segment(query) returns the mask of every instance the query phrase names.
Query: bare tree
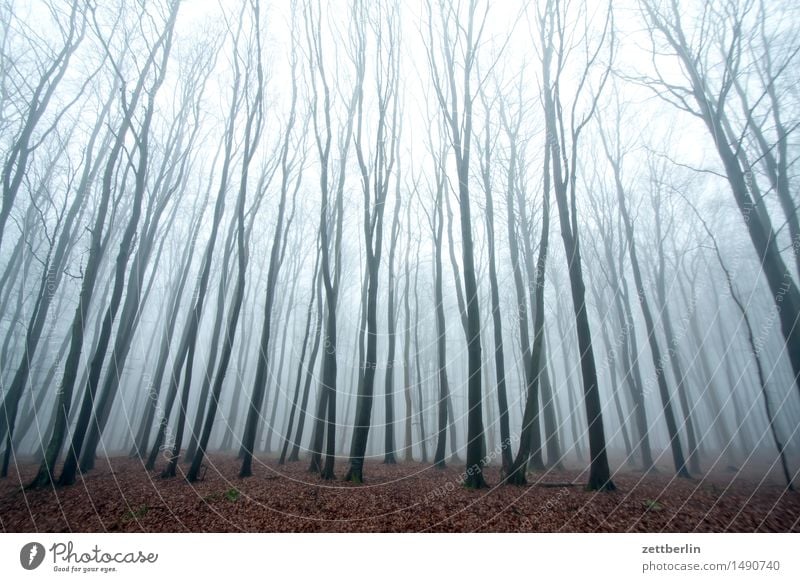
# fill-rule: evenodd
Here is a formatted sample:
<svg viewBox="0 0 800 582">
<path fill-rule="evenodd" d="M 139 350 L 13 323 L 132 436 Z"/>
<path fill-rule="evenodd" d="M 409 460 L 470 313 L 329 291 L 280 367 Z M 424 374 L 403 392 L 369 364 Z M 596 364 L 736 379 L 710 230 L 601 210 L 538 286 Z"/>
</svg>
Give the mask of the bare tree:
<svg viewBox="0 0 800 582">
<path fill-rule="evenodd" d="M 475 93 L 472 87 L 476 57 L 476 49 L 480 43 L 486 20 L 487 7 L 480 21 L 476 23 L 477 0 L 471 0 L 467 9 L 466 24 L 461 24 L 460 7 L 441 1 L 438 7 L 438 21 L 442 27 L 439 40 L 435 39 L 433 26 L 434 12 L 430 1 L 427 2 L 428 18 L 428 57 L 434 87 L 442 115 L 448 128 L 450 142 L 454 153 L 458 182 L 458 198 L 459 202 L 465 299 L 468 323 L 465 331 L 468 356 L 468 424 L 465 487 L 476 489 L 486 487 L 481 466 L 483 438 L 480 320 L 478 292 L 475 268 L 469 183 L 472 134 L 472 110 Z M 462 55 L 456 56 L 456 50 L 464 50 Z M 459 80 L 464 84 L 460 90 L 457 85 Z M 456 58 L 460 58 L 459 67 L 456 67 Z M 459 69 L 461 78 L 457 79 Z"/>
<path fill-rule="evenodd" d="M 664 413 L 675 470 L 678 476 L 689 478 L 689 473 L 682 447 L 677 423 L 673 407 L 673 401 L 668 387 L 664 368 L 663 351 L 659 341 L 651 308 L 646 292 L 635 239 L 634 223 L 628 208 L 627 194 L 622 177 L 622 161 L 623 155 L 619 138 L 612 145 L 601 130 L 601 138 L 605 152 L 613 171 L 615 189 L 625 235 L 625 245 L 630 261 L 639 303 L 645 323 L 649 347 L 656 375 L 656 379 Z"/>
<path fill-rule="evenodd" d="M 491 125 L 491 103 L 483 90 L 481 96 L 484 109 L 484 124 L 483 146 L 478 142 L 480 168 L 485 198 L 485 215 L 488 249 L 491 310 L 493 329 L 495 369 L 498 403 L 501 444 L 501 457 L 503 472 L 508 474 L 512 461 L 510 442 L 510 429 L 506 383 L 505 360 L 503 341 L 503 331 L 497 270 L 495 233 L 494 228 L 494 196 L 492 176 L 493 152 L 497 138 L 496 131 L 494 136 Z"/>
<path fill-rule="evenodd" d="M 326 318 L 324 336 L 320 396 L 317 408 L 316 428 L 311 448 L 312 452 L 310 467 L 311 472 L 319 472 L 322 478 L 328 480 L 334 478 L 335 446 L 337 360 L 337 305 L 342 266 L 341 253 L 343 213 L 343 196 L 346 174 L 346 164 L 353 134 L 353 127 L 360 87 L 356 81 L 344 113 L 344 121 L 339 130 L 338 142 L 338 175 L 332 174 L 337 168 L 331 162 L 331 151 L 334 134 L 332 93 L 326 65 L 322 28 L 322 10 L 319 2 L 308 1 L 304 8 L 306 35 L 308 44 L 309 74 L 311 82 L 311 106 L 315 140 L 320 164 L 320 187 L 321 199 L 319 228 L 320 236 L 322 281 L 324 285 Z M 326 456 L 324 466 L 321 461 L 323 439 L 326 435 Z"/>
<path fill-rule="evenodd" d="M 70 61 L 85 37 L 87 21 L 86 8 L 82 3 L 72 3 L 65 17 L 57 3 L 53 2 L 46 5 L 63 41 L 61 48 L 45 47 L 38 63 L 39 74 L 32 84 L 29 79 L 24 82 L 32 88 L 31 94 L 23 97 L 26 101 L 22 108 L 18 126 L 14 132 L 10 145 L 3 158 L 2 175 L 2 203 L 0 207 L 0 247 L 2 243 L 6 224 L 27 173 L 32 154 L 43 141 L 34 135 L 53 100 L 54 95 L 68 69 Z M 43 134 L 53 131 L 60 117 L 64 114 L 71 104 L 61 109 L 54 122 L 44 129 Z M 78 94 L 73 98 L 72 103 L 78 101 L 88 83 L 88 79 Z M 4 36 L 12 34 L 10 29 L 6 29 Z M 9 132 L 9 128 L 5 127 L 4 133 Z M 10 27 L 11 22 L 4 24 Z"/>
<path fill-rule="evenodd" d="M 589 19 L 593 17 L 585 12 L 578 15 L 584 24 L 585 46 L 584 63 L 578 74 L 578 82 L 572 104 L 565 104 L 562 99 L 561 76 L 566 64 L 566 24 L 570 7 L 554 0 L 547 4 L 540 23 L 542 46 L 551 49 L 555 62 L 543 58 L 543 85 L 546 132 L 549 139 L 554 191 L 558 209 L 563 243 L 567 260 L 579 346 L 585 405 L 587 415 L 591 461 L 588 487 L 593 490 L 615 490 L 608 464 L 597 373 L 586 301 L 586 295 L 581 258 L 576 199 L 576 176 L 578 168 L 578 144 L 581 133 L 595 113 L 600 95 L 609 75 L 614 50 L 613 23 L 610 3 L 602 16 L 599 36 L 595 45 L 591 46 Z M 587 109 L 580 111 L 581 96 L 589 91 Z M 601 60 L 605 50 L 609 61 L 604 65 Z M 569 111 L 569 118 L 565 119 L 564 110 Z"/>
<path fill-rule="evenodd" d="M 754 0 L 727 0 L 716 6 L 707 6 L 698 14 L 687 14 L 677 1 L 657 2 L 653 0 L 640 0 L 641 13 L 651 38 L 653 53 L 668 51 L 681 65 L 682 83 L 666 78 L 657 67 L 654 79 L 647 79 L 647 86 L 674 106 L 702 120 L 712 138 L 735 202 L 743 218 L 753 247 L 778 309 L 782 332 L 794 374 L 796 387 L 800 392 L 800 290 L 780 251 L 771 216 L 752 176 L 752 155 L 746 146 L 745 137 L 755 129 L 757 148 L 754 157 L 761 158 L 764 154 L 763 130 L 753 122 L 753 111 L 743 87 L 747 40 L 754 31 L 764 32 L 753 12 Z M 770 100 L 777 125 L 777 155 L 785 169 L 786 128 L 781 120 L 778 102 L 773 99 L 777 82 L 789 69 L 797 53 L 797 45 L 777 64 L 770 59 L 768 42 L 763 59 L 765 67 L 760 95 Z M 796 205 L 785 198 L 786 172 L 764 158 L 771 180 L 777 188 L 790 223 L 796 222 Z M 733 94 L 738 90 L 746 124 L 738 133 L 732 122 Z M 796 260 L 798 243 L 792 240 Z M 684 23 L 692 17 L 692 25 Z"/>
<path fill-rule="evenodd" d="M 282 143 L 280 155 L 281 177 L 281 189 L 276 222 L 268 268 L 264 309 L 265 314 L 258 354 L 258 360 L 253 388 L 242 440 L 243 456 L 240 477 L 252 476 L 252 457 L 255 441 L 257 424 L 265 394 L 269 352 L 272 329 L 272 314 L 279 273 L 285 255 L 288 226 L 286 219 L 286 207 L 287 197 L 293 184 L 292 175 L 297 162 L 297 154 L 293 152 L 292 138 L 297 117 L 297 100 L 298 88 L 297 83 L 298 65 L 296 29 L 293 21 L 292 28 L 291 68 L 291 100 L 290 111 Z M 296 196 L 300 176 L 294 182 L 294 192 Z"/>
<path fill-rule="evenodd" d="M 353 143 L 359 167 L 364 200 L 363 207 L 363 224 L 366 248 L 367 284 L 366 319 L 367 324 L 365 358 L 361 363 L 364 378 L 359 384 L 354 431 L 350 455 L 350 465 L 345 479 L 358 483 L 363 482 L 363 464 L 371 420 L 377 362 L 377 308 L 379 284 L 379 274 L 383 244 L 383 224 L 385 207 L 397 156 L 398 123 L 399 55 L 397 44 L 399 40 L 397 5 L 386 7 L 379 3 L 373 12 L 357 1 L 353 10 L 355 37 L 354 59 L 356 72 L 356 121 Z M 376 70 L 375 95 L 378 117 L 371 131 L 375 136 L 375 143 L 371 151 L 367 151 L 363 139 L 364 126 L 366 121 L 364 111 L 364 84 L 368 37 L 367 20 L 375 40 Z M 386 461 L 394 463 L 394 453 L 387 448 Z M 393 420 L 387 416 L 386 432 L 393 430 Z M 394 317 L 394 306 L 390 305 L 390 317 Z M 389 338 L 394 348 L 394 337 Z M 389 294 L 393 301 L 393 289 Z"/>
</svg>

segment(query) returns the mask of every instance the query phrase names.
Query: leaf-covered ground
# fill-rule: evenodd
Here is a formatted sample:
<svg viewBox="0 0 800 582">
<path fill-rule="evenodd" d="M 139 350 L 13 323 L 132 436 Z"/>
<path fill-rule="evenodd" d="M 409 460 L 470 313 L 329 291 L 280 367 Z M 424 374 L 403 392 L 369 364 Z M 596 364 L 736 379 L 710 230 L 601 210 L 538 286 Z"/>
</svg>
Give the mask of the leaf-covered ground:
<svg viewBox="0 0 800 582">
<path fill-rule="evenodd" d="M 263 459 L 256 463 L 253 478 L 238 479 L 239 461 L 226 455 L 209 458 L 204 480 L 191 485 L 181 478 L 161 479 L 157 473 L 147 473 L 137 459 L 117 458 L 99 460 L 97 469 L 82 477 L 73 487 L 30 491 L 20 487 L 35 474 L 35 464 L 20 465 L 10 478 L 0 480 L 0 526 L 4 532 L 185 532 L 257 531 L 262 532 L 576 532 L 693 532 L 721 532 L 800 531 L 800 493 L 788 492 L 773 478 L 727 471 L 692 480 L 676 479 L 666 471 L 646 475 L 635 472 L 618 472 L 614 478 L 618 490 L 610 494 L 584 491 L 585 475 L 577 471 L 554 471 L 529 475 L 529 486 L 499 485 L 499 469 L 491 467 L 485 471 L 490 488 L 478 491 L 466 490 L 460 484 L 462 465 L 440 470 L 418 463 L 391 465 L 367 463 L 364 486 L 341 481 L 346 467 L 341 461 L 336 468 L 341 480 L 324 482 L 306 471 L 306 462 L 278 466 L 276 461 Z"/>
</svg>

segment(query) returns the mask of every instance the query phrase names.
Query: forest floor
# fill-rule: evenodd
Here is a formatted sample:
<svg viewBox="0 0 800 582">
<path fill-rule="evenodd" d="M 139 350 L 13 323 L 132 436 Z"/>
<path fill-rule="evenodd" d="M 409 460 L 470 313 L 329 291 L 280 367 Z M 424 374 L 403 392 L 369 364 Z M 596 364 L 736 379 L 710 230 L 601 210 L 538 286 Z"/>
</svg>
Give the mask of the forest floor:
<svg viewBox="0 0 800 582">
<path fill-rule="evenodd" d="M 460 485 L 463 464 L 440 470 L 419 463 L 365 464 L 365 485 L 356 485 L 342 481 L 346 463 L 336 461 L 339 480 L 323 482 L 307 471 L 306 461 L 279 466 L 274 459 L 260 459 L 254 463 L 254 477 L 238 479 L 239 462 L 232 456 L 214 455 L 206 461 L 207 469 L 202 481 L 190 484 L 181 478 L 166 479 L 145 471 L 140 461 L 121 457 L 98 459 L 97 468 L 80 478 L 74 487 L 25 491 L 19 484 L 29 482 L 37 470 L 34 464 L 20 464 L 10 477 L 0 480 L 0 528 L 5 532 L 226 532 L 569 532 L 800 532 L 800 492 L 787 492 L 776 479 L 730 471 L 706 475 L 698 479 L 677 479 L 667 471 L 647 474 L 620 470 L 613 478 L 618 490 L 606 494 L 585 491 L 585 474 L 578 471 L 549 471 L 529 475 L 529 486 L 499 485 L 499 468 L 489 467 L 485 471 L 489 489 L 467 490 Z"/>
</svg>

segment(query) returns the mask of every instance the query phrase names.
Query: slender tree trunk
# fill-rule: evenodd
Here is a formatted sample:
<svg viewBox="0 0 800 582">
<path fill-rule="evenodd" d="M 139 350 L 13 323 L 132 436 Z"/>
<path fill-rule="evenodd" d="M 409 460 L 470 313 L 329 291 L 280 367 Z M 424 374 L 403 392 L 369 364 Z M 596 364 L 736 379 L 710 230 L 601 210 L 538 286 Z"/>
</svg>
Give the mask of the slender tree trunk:
<svg viewBox="0 0 800 582">
<path fill-rule="evenodd" d="M 528 424 L 523 420 L 523 428 L 528 427 L 525 439 L 521 436 L 520 449 L 524 440 L 528 442 L 525 446 L 527 450 L 524 465 L 528 465 L 528 456 L 533 456 L 533 468 L 542 469 L 538 400 L 538 382 L 532 362 L 531 344 L 529 334 L 529 320 L 528 298 L 531 302 L 532 318 L 536 319 L 535 290 L 536 286 L 535 271 L 529 272 L 531 293 L 526 293 L 520 252 L 515 205 L 517 185 L 517 127 L 512 125 L 506 117 L 505 110 L 501 109 L 502 118 L 510 145 L 509 161 L 506 174 L 507 236 L 517 302 L 515 312 L 522 355 L 521 365 L 523 370 L 522 377 L 525 383 L 524 398 L 520 398 L 523 415 L 529 400 L 527 395 L 531 394 Z M 524 207 L 520 204 L 520 223 L 524 222 Z M 524 474 L 513 477 L 520 483 L 524 483 Z M 511 464 L 506 472 L 510 475 Z M 526 247 L 525 252 L 532 251 Z M 545 155 L 550 156 L 546 149 Z M 517 125 L 522 121 L 517 119 Z"/>
<path fill-rule="evenodd" d="M 501 443 L 501 458 L 503 474 L 507 474 L 513 462 L 510 443 L 510 428 L 506 384 L 505 361 L 503 342 L 502 318 L 500 308 L 500 300 L 497 274 L 494 227 L 493 191 L 491 181 L 492 147 L 488 129 L 485 134 L 485 141 L 481 158 L 481 170 L 486 201 L 485 212 L 486 231 L 488 245 L 489 275 L 492 319 L 493 325 L 495 369 Z M 489 103 L 485 101 L 485 116 L 489 119 Z"/>
<path fill-rule="evenodd" d="M 563 470 L 561 446 L 561 441 L 558 429 L 559 426 L 556 399 L 551 382 L 551 376 L 548 369 L 549 353 L 547 346 L 547 338 L 545 335 L 543 350 L 540 382 L 543 407 L 546 440 L 545 445 L 547 453 L 547 462 L 550 467 L 556 470 Z"/>
<path fill-rule="evenodd" d="M 295 387 L 291 404 L 288 422 L 284 437 L 284 441 L 279 460 L 279 464 L 284 464 L 286 460 L 289 445 L 294 426 L 294 418 L 299 406 L 300 387 L 303 382 L 303 374 L 307 351 L 308 347 L 315 300 L 315 290 L 319 290 L 319 253 L 315 262 L 310 290 L 305 327 L 298 367 L 296 377 Z M 318 347 L 318 341 L 315 342 L 315 348 Z M 318 340 L 319 334 L 316 334 L 316 339 Z M 298 428 L 301 421 L 298 419 Z M 307 394 L 304 395 L 307 400 Z"/>
<path fill-rule="evenodd" d="M 297 371 L 302 369 L 306 371 L 305 375 L 305 379 L 298 420 L 297 428 L 291 452 L 288 461 L 299 461 L 299 450 L 302 443 L 302 439 L 304 431 L 306 414 L 310 391 L 311 384 L 315 376 L 314 372 L 321 342 L 322 332 L 322 326 L 324 315 L 324 307 L 322 291 L 322 282 L 321 275 L 318 274 L 316 285 L 316 319 L 314 337 L 311 353 L 306 367 L 302 367 L 303 365 L 302 358 Z"/>
<path fill-rule="evenodd" d="M 278 403 L 284 391 L 281 387 L 282 383 L 283 371 L 288 342 L 287 341 L 288 333 L 290 328 L 289 321 L 291 316 L 291 312 L 294 307 L 294 299 L 299 277 L 298 269 L 295 269 L 292 278 L 292 284 L 287 303 L 283 324 L 283 331 L 281 339 L 277 371 L 275 375 L 275 383 L 276 387 L 270 416 L 267 428 L 267 436 L 264 450 L 267 454 L 272 452 L 272 439 L 275 432 L 275 425 Z"/>
<path fill-rule="evenodd" d="M 178 317 L 184 289 L 188 280 L 200 225 L 202 224 L 202 217 L 208 197 L 208 189 L 205 199 L 190 231 L 192 233 L 185 246 L 181 260 L 181 269 L 174 284 L 174 289 L 170 296 L 170 310 L 163 329 L 159 351 L 159 356 L 151 380 L 144 383 L 149 385 L 148 395 L 133 448 L 129 455 L 142 458 L 148 449 L 149 439 L 158 404 L 164 374 L 168 361 L 170 348 Z M 147 375 L 142 375 L 143 382 Z"/>
<path fill-rule="evenodd" d="M 420 313 L 420 308 L 418 288 L 419 260 L 419 242 L 417 243 L 416 255 L 414 275 L 414 349 L 415 381 L 417 390 L 418 406 L 418 419 L 420 434 L 420 439 L 421 459 L 423 463 L 428 463 L 428 455 L 427 436 L 425 428 L 425 410 L 422 391 L 422 383 L 420 347 L 419 337 Z"/>
<path fill-rule="evenodd" d="M 394 402 L 394 383 L 397 366 L 395 360 L 397 333 L 396 332 L 397 318 L 395 277 L 394 273 L 396 248 L 399 231 L 399 221 L 401 205 L 400 186 L 400 169 L 399 164 L 396 173 L 395 204 L 390 236 L 390 241 L 388 273 L 387 327 L 388 343 L 387 364 L 385 368 L 385 415 L 384 464 L 395 464 L 395 425 Z M 406 421 L 410 424 L 410 414 L 407 410 Z"/>
<path fill-rule="evenodd" d="M 639 361 L 639 346 L 629 296 L 627 280 L 624 274 L 624 258 L 626 245 L 620 243 L 619 262 L 619 271 L 610 244 L 610 240 L 606 237 L 604 241 L 604 246 L 606 261 L 609 267 L 610 277 L 613 290 L 613 297 L 619 326 L 622 360 L 624 365 L 625 377 L 634 406 L 634 411 L 639 439 L 636 446 L 640 453 L 643 471 L 655 471 L 650 444 L 649 427 L 644 399 L 643 384 Z"/>
<path fill-rule="evenodd" d="M 258 148 L 264 125 L 264 76 L 262 58 L 260 1 L 256 0 L 250 5 L 255 49 L 255 96 L 247 102 L 242 164 L 240 173 L 236 212 L 237 279 L 226 326 L 225 340 L 214 377 L 214 383 L 197 449 L 186 476 L 187 481 L 192 482 L 197 480 L 210 438 L 237 331 L 245 289 L 246 273 L 249 256 L 246 241 L 249 237 L 245 225 L 245 206 L 251 162 Z M 270 170 L 264 168 L 260 177 L 256 195 L 256 205 L 269 185 L 266 175 Z M 168 472 L 173 474 L 179 454 L 180 432 L 183 424 L 179 424 L 179 433 Z M 278 237 L 282 232 L 283 203 L 285 199 L 285 190 L 283 188 L 276 230 Z M 249 86 L 253 73 L 253 63 L 247 62 L 244 83 Z M 271 270 L 276 255 L 280 250 L 280 245 L 274 244 L 271 258 Z M 253 444 L 251 439 L 245 443 L 246 453 L 252 455 Z M 276 282 L 268 277 L 267 287 Z M 272 306 L 267 303 L 266 310 L 269 315 Z M 261 348 L 266 348 L 268 344 L 262 343 Z M 185 404 L 181 409 L 185 414 Z"/>
<path fill-rule="evenodd" d="M 607 352 L 606 361 L 611 381 L 612 391 L 615 409 L 618 417 L 625 448 L 627 461 L 632 460 L 632 448 L 627 429 L 627 417 L 624 413 L 619 395 L 619 380 L 616 365 L 616 350 L 609 337 L 607 321 L 608 315 L 608 308 L 597 287 L 593 287 L 592 291 L 599 313 L 600 324 L 602 337 Z"/>
<path fill-rule="evenodd" d="M 85 150 L 86 158 L 74 199 L 64 219 L 64 223 L 51 259 L 47 263 L 25 339 L 23 354 L 0 409 L 0 439 L 15 421 L 20 396 L 27 382 L 30 371 L 30 365 L 34 358 L 50 306 L 62 279 L 68 252 L 73 243 L 75 223 L 84 204 L 83 193 L 87 192 L 99 169 L 101 158 L 93 163 L 95 144 L 111 106 L 114 94 L 105 103 L 94 126 Z M 33 484 L 38 485 L 52 482 L 53 463 L 56 459 L 52 458 L 49 465 L 42 467 Z M 57 434 L 59 450 L 56 454 L 56 458 L 63 442 L 63 434 Z M 22 259 L 22 243 L 25 237 L 20 237 L 19 256 Z M 52 424 L 57 422 L 57 417 L 53 416 Z M 102 210 L 102 201 L 97 212 Z M 14 264 L 13 256 L 10 266 Z M 88 310 L 88 305 L 83 307 Z"/>
<path fill-rule="evenodd" d="M 404 444 L 402 456 L 403 460 L 407 462 L 413 461 L 413 425 L 412 421 L 413 415 L 412 396 L 411 343 L 410 290 L 410 249 L 411 233 L 407 234 L 404 265 L 404 281 L 403 304 L 404 313 L 403 362 L 403 387 L 405 414 L 404 433 Z M 410 226 L 411 222 L 410 218 L 412 205 L 410 198 L 407 203 L 406 222 Z"/>
<path fill-rule="evenodd" d="M 638 298 L 645 322 L 651 354 L 655 368 L 656 376 L 668 431 L 669 441 L 676 473 L 681 477 L 689 477 L 688 471 L 681 444 L 672 404 L 672 397 L 669 393 L 663 367 L 662 353 L 659 345 L 654 322 L 645 290 L 635 245 L 633 223 L 627 209 L 626 194 L 623 188 L 620 176 L 619 164 L 607 150 L 608 157 L 614 171 L 617 198 L 625 227 L 626 247 L 630 258 Z"/>
<path fill-rule="evenodd" d="M 546 264 L 549 243 L 550 207 L 550 172 L 549 167 L 550 151 L 546 149 L 544 161 L 542 219 L 541 233 L 535 275 L 535 289 L 531 304 L 534 311 L 534 339 L 530 358 L 524 362 L 526 380 L 530 380 L 527 387 L 526 400 L 523 415 L 519 449 L 508 473 L 508 483 L 520 485 L 526 483 L 525 473 L 534 446 L 538 447 L 538 458 L 535 459 L 534 468 L 544 468 L 541 459 L 541 445 L 538 420 L 539 410 L 538 404 L 540 379 L 547 362 L 543 359 L 545 328 L 544 299 Z M 520 321 L 520 326 L 527 326 L 527 321 Z"/>
<path fill-rule="evenodd" d="M 86 8 L 76 3 L 72 5 L 66 25 L 58 23 L 65 35 L 63 47 L 54 54 L 52 62 L 45 66 L 39 79 L 25 79 L 35 83 L 28 108 L 23 114 L 24 120 L 18 135 L 14 136 L 3 160 L 2 175 L 2 202 L 0 206 L 0 247 L 1 249 L 6 224 L 20 189 L 28 173 L 29 162 L 31 155 L 37 147 L 37 128 L 49 106 L 56 91 L 65 75 L 71 59 L 85 36 L 87 18 L 84 12 Z M 1 438 L 4 431 L 0 431 Z"/>
<path fill-rule="evenodd" d="M 449 385 L 447 372 L 446 323 L 444 312 L 443 297 L 442 248 L 443 222 L 442 201 L 444 184 L 442 175 L 437 174 L 437 191 L 434 211 L 436 214 L 434 240 L 435 251 L 434 270 L 434 299 L 436 326 L 438 366 L 438 385 L 437 442 L 434 457 L 434 465 L 438 468 L 445 468 L 445 461 L 447 418 L 447 401 L 449 397 Z"/>
</svg>

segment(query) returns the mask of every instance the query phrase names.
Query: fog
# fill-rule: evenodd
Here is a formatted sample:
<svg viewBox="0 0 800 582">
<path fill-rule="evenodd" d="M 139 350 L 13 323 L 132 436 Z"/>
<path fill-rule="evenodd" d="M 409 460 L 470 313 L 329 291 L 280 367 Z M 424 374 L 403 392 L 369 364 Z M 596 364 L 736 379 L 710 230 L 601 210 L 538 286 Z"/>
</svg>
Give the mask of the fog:
<svg viewBox="0 0 800 582">
<path fill-rule="evenodd" d="M 484 468 L 497 465 L 508 484 L 549 469 L 584 469 L 589 489 L 612 490 L 617 471 L 657 471 L 682 477 L 738 471 L 792 487 L 800 464 L 800 221 L 798 215 L 799 9 L 762 0 L 589 2 L 575 1 L 284 2 L 118 1 L 68 3 L 40 0 L 0 5 L 0 133 L 3 199 L 0 214 L 0 426 L 4 477 L 26 462 L 39 467 L 31 486 L 70 485 L 119 455 L 141 459 L 142 469 L 195 482 L 215 467 L 214 459 L 233 454 L 245 478 L 268 460 L 303 463 L 321 478 L 369 482 L 371 462 L 463 466 L 466 487 L 485 487 Z"/>
</svg>

